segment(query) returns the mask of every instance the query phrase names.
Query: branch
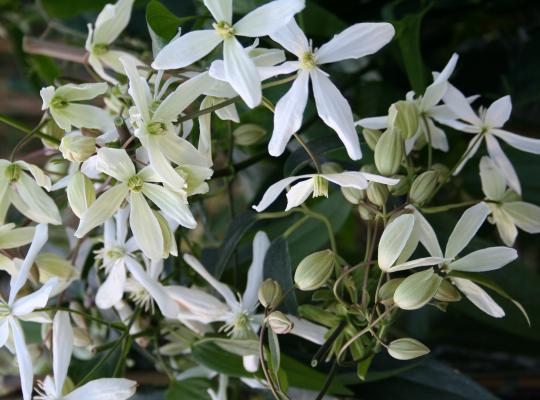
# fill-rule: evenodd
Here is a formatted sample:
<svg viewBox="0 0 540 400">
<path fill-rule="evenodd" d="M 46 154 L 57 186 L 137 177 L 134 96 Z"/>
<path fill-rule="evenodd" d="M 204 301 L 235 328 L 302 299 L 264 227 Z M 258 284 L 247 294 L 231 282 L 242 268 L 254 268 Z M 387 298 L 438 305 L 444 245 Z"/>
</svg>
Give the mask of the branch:
<svg viewBox="0 0 540 400">
<path fill-rule="evenodd" d="M 78 47 L 67 45 L 60 43 L 45 40 L 26 36 L 23 36 L 23 51 L 29 54 L 42 55 L 62 60 L 70 61 L 81 64 L 85 64 L 86 51 Z"/>
</svg>

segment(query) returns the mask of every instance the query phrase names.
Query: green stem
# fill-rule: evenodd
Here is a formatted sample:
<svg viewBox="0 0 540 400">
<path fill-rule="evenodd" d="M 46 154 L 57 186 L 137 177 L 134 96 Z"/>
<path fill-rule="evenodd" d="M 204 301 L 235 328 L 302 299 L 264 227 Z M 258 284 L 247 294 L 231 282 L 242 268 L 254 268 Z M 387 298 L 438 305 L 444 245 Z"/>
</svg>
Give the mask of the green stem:
<svg viewBox="0 0 540 400">
<path fill-rule="evenodd" d="M 432 153 L 433 155 L 432 139 L 431 132 L 425 115 L 422 115 L 422 119 L 424 124 L 428 143 L 428 170 L 431 169 L 432 165 Z"/>
<path fill-rule="evenodd" d="M 421 212 L 425 214 L 432 214 L 442 212 L 444 212 L 452 209 L 465 207 L 474 205 L 484 200 L 469 200 L 471 201 L 466 201 L 458 203 L 451 204 L 433 207 L 423 208 L 421 208 Z"/>
</svg>

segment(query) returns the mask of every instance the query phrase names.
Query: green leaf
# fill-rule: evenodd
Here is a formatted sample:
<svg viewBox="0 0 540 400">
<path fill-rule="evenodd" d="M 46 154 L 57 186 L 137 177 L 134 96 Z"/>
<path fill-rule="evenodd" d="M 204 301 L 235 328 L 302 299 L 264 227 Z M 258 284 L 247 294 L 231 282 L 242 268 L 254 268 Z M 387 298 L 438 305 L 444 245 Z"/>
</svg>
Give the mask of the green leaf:
<svg viewBox="0 0 540 400">
<path fill-rule="evenodd" d="M 54 80 L 59 76 L 60 76 L 61 72 L 59 68 L 54 61 L 54 60 L 48 57 L 39 55 L 32 55 L 27 58 L 29 64 L 31 69 L 39 78 L 45 85 L 53 84 Z"/>
<path fill-rule="evenodd" d="M 111 0 L 79 0 L 75 1 L 67 0 L 42 0 L 41 4 L 42 4 L 49 17 L 65 19 L 78 16 L 85 12 L 101 10 L 107 3 L 111 3 Z"/>
<path fill-rule="evenodd" d="M 267 329 L 269 347 L 270 351 L 271 368 L 276 375 L 278 374 L 280 367 L 281 360 L 280 359 L 280 347 L 278 335 L 269 327 Z"/>
<path fill-rule="evenodd" d="M 225 351 L 217 345 L 208 341 L 200 341 L 192 345 L 191 354 L 195 362 L 214 371 L 234 377 L 240 377 L 253 376 L 243 366 L 242 357 Z"/>
<path fill-rule="evenodd" d="M 176 35 L 181 24 L 187 18 L 180 18 L 175 15 L 160 2 L 156 0 L 152 0 L 147 4 L 146 11 L 146 20 L 148 25 L 152 31 L 166 42 L 168 42 Z"/>
<path fill-rule="evenodd" d="M 307 36 L 329 38 L 347 28 L 348 24 L 340 18 L 325 8 L 322 7 L 312 1 L 308 1 L 302 14 L 303 22 L 303 29 Z M 324 23 L 319 23 L 324 20 Z"/>
<path fill-rule="evenodd" d="M 200 343 L 209 342 L 215 344 L 220 347 L 224 350 L 231 353 L 241 356 L 254 355 L 258 354 L 258 340 L 238 339 L 228 339 L 220 337 L 216 338 L 208 337 L 196 342 L 200 344 Z"/>
<path fill-rule="evenodd" d="M 280 284 L 284 292 L 286 292 L 291 289 L 294 285 L 292 274 L 292 269 L 287 240 L 280 236 L 272 242 L 269 248 L 264 261 L 264 279 L 272 278 Z M 296 314 L 298 305 L 294 291 L 290 291 L 289 295 L 284 299 L 283 306 L 284 311 L 288 313 Z"/>
<path fill-rule="evenodd" d="M 207 391 L 210 387 L 210 383 L 208 380 L 200 378 L 192 378 L 184 380 L 172 382 L 167 390 L 165 394 L 165 400 L 189 399 L 192 400 L 209 400 L 210 398 Z"/>
</svg>

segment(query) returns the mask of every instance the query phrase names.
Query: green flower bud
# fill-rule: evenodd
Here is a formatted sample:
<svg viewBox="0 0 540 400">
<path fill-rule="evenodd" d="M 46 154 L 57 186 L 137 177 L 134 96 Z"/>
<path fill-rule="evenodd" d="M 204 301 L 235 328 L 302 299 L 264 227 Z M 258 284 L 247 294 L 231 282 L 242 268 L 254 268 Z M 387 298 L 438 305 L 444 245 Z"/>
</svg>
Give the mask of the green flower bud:
<svg viewBox="0 0 540 400">
<path fill-rule="evenodd" d="M 74 174 L 69 183 L 66 190 L 69 204 L 74 214 L 80 218 L 85 211 L 89 208 L 96 198 L 94 187 L 92 181 L 79 171 Z"/>
<path fill-rule="evenodd" d="M 258 125 L 254 124 L 245 124 L 238 127 L 233 131 L 234 141 L 237 144 L 243 146 L 250 146 L 255 144 L 265 137 L 267 133 L 265 129 Z"/>
<path fill-rule="evenodd" d="M 434 270 L 432 268 L 412 274 L 403 280 L 394 293 L 394 301 L 396 305 L 402 309 L 408 310 L 412 310 L 420 308 L 429 302 L 436 294 L 442 282 L 442 277 L 434 273 Z"/>
<path fill-rule="evenodd" d="M 393 120 L 393 125 L 401 134 L 404 139 L 408 139 L 413 137 L 416 133 L 418 131 L 419 123 L 418 109 L 415 103 L 410 101 L 405 101 L 401 100 L 403 101 L 399 101 L 393 105 L 395 114 Z"/>
<path fill-rule="evenodd" d="M 65 131 L 57 125 L 55 121 L 52 119 L 45 124 L 43 128 L 43 132 L 49 136 L 60 140 L 64 137 Z M 45 147 L 50 148 L 57 150 L 59 146 L 59 144 L 48 139 L 42 138 L 42 142 Z"/>
<path fill-rule="evenodd" d="M 459 291 L 447 280 L 443 280 L 439 288 L 434 297 L 437 300 L 444 302 L 456 302 L 461 299 L 461 295 Z"/>
<path fill-rule="evenodd" d="M 331 250 L 325 250 L 310 254 L 300 262 L 295 272 L 294 280 L 296 285 L 300 290 L 307 291 L 315 290 L 323 286 L 327 281 L 332 273 L 335 263 L 335 256 Z"/>
<path fill-rule="evenodd" d="M 62 138 L 59 148 L 61 152 L 64 159 L 75 162 L 82 162 L 86 160 L 96 152 L 96 142 L 95 138 L 85 136 L 77 135 L 67 135 Z"/>
<path fill-rule="evenodd" d="M 417 176 L 413 182 L 409 193 L 409 197 L 412 203 L 420 206 L 424 204 L 429 198 L 438 184 L 439 174 L 435 171 L 427 171 Z"/>
<path fill-rule="evenodd" d="M 267 318 L 268 324 L 274 333 L 279 334 L 285 334 L 289 333 L 292 329 L 294 325 L 287 316 L 283 313 L 279 311 L 273 311 Z"/>
<path fill-rule="evenodd" d="M 369 182 L 368 187 L 366 191 L 367 196 L 370 202 L 379 207 L 383 207 L 387 200 L 389 192 L 387 186 L 383 184 L 375 182 Z"/>
<path fill-rule="evenodd" d="M 78 272 L 70 262 L 55 254 L 51 253 L 40 253 L 35 260 L 39 273 L 39 282 L 43 284 L 53 277 L 56 277 L 63 281 L 68 281 L 78 275 Z"/>
<path fill-rule="evenodd" d="M 398 180 L 399 178 L 399 182 L 395 185 L 388 186 L 389 192 L 394 196 L 402 196 L 408 193 L 410 188 L 410 182 L 407 176 L 401 175 L 395 175 L 391 177 Z"/>
<path fill-rule="evenodd" d="M 385 302 L 390 301 L 388 302 L 393 303 L 393 297 L 396 290 L 399 285 L 403 282 L 404 278 L 395 278 L 397 279 L 392 279 L 383 284 L 380 288 L 378 294 L 379 300 Z"/>
<path fill-rule="evenodd" d="M 398 131 L 390 128 L 385 131 L 380 138 L 375 148 L 374 158 L 378 171 L 383 175 L 388 176 L 396 173 L 399 169 L 404 153 L 403 141 Z"/>
<path fill-rule="evenodd" d="M 378 130 L 368 129 L 370 128 L 364 128 L 362 132 L 364 138 L 367 144 L 372 151 L 375 151 L 376 146 L 378 141 L 382 134 L 382 132 Z"/>
<path fill-rule="evenodd" d="M 435 171 L 439 174 L 438 179 L 438 183 L 440 183 L 444 181 L 449 174 L 449 169 L 446 165 L 438 163 L 432 165 L 432 170 Z"/>
<path fill-rule="evenodd" d="M 365 190 L 360 190 L 355 188 L 345 187 L 341 187 L 341 191 L 346 200 L 353 204 L 359 204 L 365 197 Z"/>
<path fill-rule="evenodd" d="M 258 293 L 258 298 L 261 304 L 266 308 L 274 308 L 277 306 L 277 302 L 282 298 L 283 292 L 281 287 L 278 282 L 272 279 L 267 279 L 261 283 Z"/>
<path fill-rule="evenodd" d="M 408 360 L 416 358 L 424 355 L 429 353 L 431 351 L 427 347 L 420 342 L 414 339 L 410 338 L 403 338 L 392 341 L 388 346 L 388 353 L 393 357 L 399 360 Z"/>
<path fill-rule="evenodd" d="M 374 219 L 375 215 L 373 211 L 362 203 L 358 205 L 358 211 L 360 216 L 362 220 L 366 221 L 370 221 Z"/>
</svg>

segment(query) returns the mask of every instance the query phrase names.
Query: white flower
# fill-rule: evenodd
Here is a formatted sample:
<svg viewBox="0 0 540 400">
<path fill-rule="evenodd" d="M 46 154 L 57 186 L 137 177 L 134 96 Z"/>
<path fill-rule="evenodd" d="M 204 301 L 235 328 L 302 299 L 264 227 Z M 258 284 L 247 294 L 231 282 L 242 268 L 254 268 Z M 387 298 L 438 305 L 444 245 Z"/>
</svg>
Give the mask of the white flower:
<svg viewBox="0 0 540 400">
<path fill-rule="evenodd" d="M 506 245 L 513 246 L 518 233 L 517 228 L 529 233 L 540 233 L 540 207 L 526 202 L 521 201 L 521 198 L 507 188 L 505 177 L 499 167 L 488 157 L 484 156 L 481 160 L 480 165 L 480 174 L 483 190 L 491 210 L 491 217 L 490 221 L 495 224 L 501 238 Z"/>
<path fill-rule="evenodd" d="M 500 169 L 504 175 L 509 187 L 517 193 L 521 195 L 521 187 L 519 179 L 513 166 L 503 151 L 497 139 L 501 139 L 514 148 L 534 154 L 540 154 L 540 140 L 520 136 L 502 129 L 503 125 L 508 121 L 512 108 L 510 95 L 503 97 L 494 102 L 486 109 L 480 108 L 478 116 L 473 110 L 464 95 L 452 85 L 448 85 L 447 91 L 443 99 L 451 110 L 461 121 L 440 121 L 455 129 L 476 135 L 469 143 L 466 156 L 453 174 L 458 174 L 469 159 L 474 156 L 485 138 L 488 152 L 492 160 Z"/>
<path fill-rule="evenodd" d="M 259 204 L 253 207 L 256 211 L 261 212 L 270 206 L 278 197 L 285 188 L 297 180 L 303 179 L 302 181 L 292 186 L 287 193 L 287 204 L 286 211 L 303 203 L 313 193 L 313 197 L 328 196 L 328 182 L 332 182 L 342 187 L 353 188 L 360 190 L 366 189 L 369 181 L 377 182 L 388 185 L 398 184 L 399 180 L 389 178 L 364 172 L 350 171 L 345 172 L 326 174 L 308 174 L 285 178 L 271 185 L 264 194 Z"/>
<path fill-rule="evenodd" d="M 84 400 L 88 399 L 97 400 L 106 400 L 110 399 L 119 400 L 127 400 L 135 394 L 137 383 L 131 380 L 120 378 L 104 378 L 91 381 L 67 393 L 63 391 L 73 350 L 74 338 L 74 333 L 70 322 L 70 318 L 67 312 L 60 311 L 56 313 L 53 323 L 52 347 L 53 357 L 53 377 L 47 376 L 37 389 L 38 395 L 33 398 L 36 400 Z"/>
<path fill-rule="evenodd" d="M 13 344 L 13 348 L 18 362 L 22 391 L 24 400 L 30 400 L 33 383 L 33 364 L 26 343 L 20 321 L 29 321 L 41 323 L 51 322 L 46 314 L 33 312 L 35 310 L 44 307 L 47 303 L 51 292 L 58 282 L 56 278 L 50 280 L 38 290 L 24 297 L 17 298 L 17 294 L 24 285 L 28 277 L 31 268 L 39 252 L 48 239 L 47 225 L 38 225 L 35 230 L 35 234 L 31 245 L 19 271 L 11 278 L 9 298 L 6 303 L 0 296 L 0 348 L 4 346 L 10 337 L 10 331 Z"/>
<path fill-rule="evenodd" d="M 291 88 L 279 101 L 276 106 L 274 118 L 274 129 L 268 149 L 271 155 L 278 156 L 282 154 L 290 138 L 301 126 L 304 112 L 307 103 L 309 82 L 311 79 L 318 113 L 322 120 L 330 127 L 334 129 L 345 146 L 348 154 L 352 159 L 356 160 L 362 157 L 358 136 L 354 126 L 352 111 L 347 101 L 328 77 L 329 76 L 318 67 L 325 64 L 351 59 L 356 59 L 376 52 L 391 40 L 395 32 L 393 26 L 387 23 L 362 23 L 356 24 L 337 35 L 320 48 L 313 51 L 305 35 L 300 29 L 295 21 L 291 20 L 289 24 L 270 35 L 273 40 L 298 57 L 298 61 L 284 63 L 288 68 L 288 72 L 299 71 L 298 75 Z"/>
<path fill-rule="evenodd" d="M 21 161 L 17 161 L 13 163 L 6 160 L 0 160 L 0 211 L 0 222 L 3 222 L 6 213 L 11 204 L 26 217 L 38 223 L 45 223 L 57 225 L 61 224 L 61 219 L 59 211 L 53 200 L 47 195 L 43 189 L 49 191 L 51 188 L 51 182 L 49 177 L 37 166 Z M 26 172 L 30 173 L 31 177 Z"/>
<path fill-rule="evenodd" d="M 8 224 L 0 225 L 0 250 L 16 248 L 23 246 L 31 242 L 33 237 L 35 233 L 35 227 L 23 227 L 17 228 L 13 222 Z"/>
<path fill-rule="evenodd" d="M 152 65 L 156 69 L 173 69 L 185 67 L 190 65 L 207 55 L 223 41 L 223 53 L 224 67 L 226 79 L 249 107 L 254 108 L 261 102 L 262 94 L 259 74 L 253 61 L 246 53 L 236 36 L 259 37 L 269 35 L 280 29 L 292 19 L 295 14 L 303 9 L 305 5 L 305 0 L 275 0 L 258 8 L 246 15 L 240 20 L 233 24 L 232 19 L 233 14 L 232 5 L 232 0 L 204 0 L 205 5 L 215 19 L 214 29 L 206 30 L 192 31 L 173 40 L 160 51 Z"/>
<path fill-rule="evenodd" d="M 160 259 L 169 254 L 170 249 L 166 248 L 162 224 L 166 223 L 159 214 L 151 209 L 146 199 L 149 199 L 170 218 L 186 228 L 194 228 L 197 224 L 192 215 L 184 192 L 176 192 L 158 184 L 161 180 L 155 174 L 149 166 L 137 173 L 134 165 L 124 149 L 100 148 L 97 155 L 97 168 L 102 172 L 116 179 L 119 183 L 104 192 L 82 215 L 75 236 L 80 238 L 97 226 L 101 225 L 119 209 L 123 201 L 127 199 L 130 205 L 130 226 L 137 243 L 145 255 L 152 260 Z"/>
<path fill-rule="evenodd" d="M 441 122 L 455 119 L 456 117 L 446 105 L 440 103 L 448 87 L 448 80 L 454 70 L 458 60 L 459 56 L 454 53 L 441 73 L 434 73 L 434 80 L 432 84 L 427 87 L 423 95 L 418 95 L 412 91 L 407 93 L 406 97 L 407 101 L 414 102 L 420 116 L 419 127 L 418 132 L 411 138 L 407 140 L 405 145 L 407 154 L 411 151 L 414 145 L 421 135 L 425 135 L 427 143 L 431 143 L 432 147 L 446 152 L 449 148 L 448 141 L 445 132 L 434 124 L 434 121 Z M 385 129 L 391 124 L 391 120 L 390 116 L 365 118 L 356 122 L 356 124 L 368 129 Z M 427 139 L 430 133 L 430 140 Z"/>
<path fill-rule="evenodd" d="M 81 101 L 90 100 L 105 93 L 108 87 L 106 83 L 88 83 L 79 85 L 71 84 L 67 84 L 55 89 L 53 86 L 42 88 L 40 92 L 43 101 L 42 110 L 49 110 L 51 115 L 58 126 L 67 131 L 72 131 L 72 126 L 79 128 L 97 129 L 106 133 L 115 130 L 114 122 L 111 116 L 104 110 L 95 106 L 78 103 Z"/>
<path fill-rule="evenodd" d="M 128 60 L 121 59 L 130 82 L 129 93 L 133 100 L 134 106 L 130 111 L 130 121 L 135 130 L 134 134 L 141 142 L 148 154 L 151 166 L 160 177 L 175 190 L 179 191 L 185 189 L 185 180 L 175 171 L 170 162 L 180 165 L 192 165 L 202 167 L 209 167 L 206 157 L 193 147 L 189 141 L 179 137 L 173 124 L 182 112 L 187 107 L 206 90 L 213 85 L 213 81 L 207 78 L 207 73 L 200 74 L 179 85 L 176 89 L 163 100 L 160 99 L 168 85 L 167 82 L 160 91 L 157 82 L 153 97 L 148 84 L 139 74 L 135 65 Z"/>
<path fill-rule="evenodd" d="M 119 58 L 129 59 L 133 64 L 140 65 L 145 65 L 135 57 L 126 52 L 111 49 L 111 45 L 125 28 L 129 22 L 134 0 L 119 0 L 115 5 L 107 4 L 98 16 L 94 26 L 88 23 L 88 36 L 86 42 L 85 47 L 89 54 L 88 61 L 96 73 L 105 80 L 114 84 L 118 84 L 118 81 L 106 72 L 104 68 L 109 68 L 118 73 L 124 74 L 124 69 Z"/>
<path fill-rule="evenodd" d="M 180 319 L 197 321 L 206 324 L 213 322 L 225 322 L 223 329 L 236 339 L 253 339 L 261 324 L 262 316 L 255 314 L 258 303 L 258 290 L 263 280 L 263 273 L 264 259 L 270 244 L 269 240 L 264 232 L 258 232 L 255 236 L 253 243 L 253 257 L 251 266 L 249 267 L 246 288 L 241 298 L 234 293 L 228 286 L 215 279 L 197 259 L 188 254 L 184 254 L 184 260 L 221 295 L 225 303 L 199 289 L 176 286 L 168 288 L 169 294 L 179 303 L 181 310 L 179 314 Z M 289 316 L 294 324 L 291 333 L 304 338 L 318 344 L 323 344 L 327 329 L 305 320 Z M 244 366 L 249 371 L 257 371 L 258 359 L 256 355 L 244 356 Z"/>
</svg>

